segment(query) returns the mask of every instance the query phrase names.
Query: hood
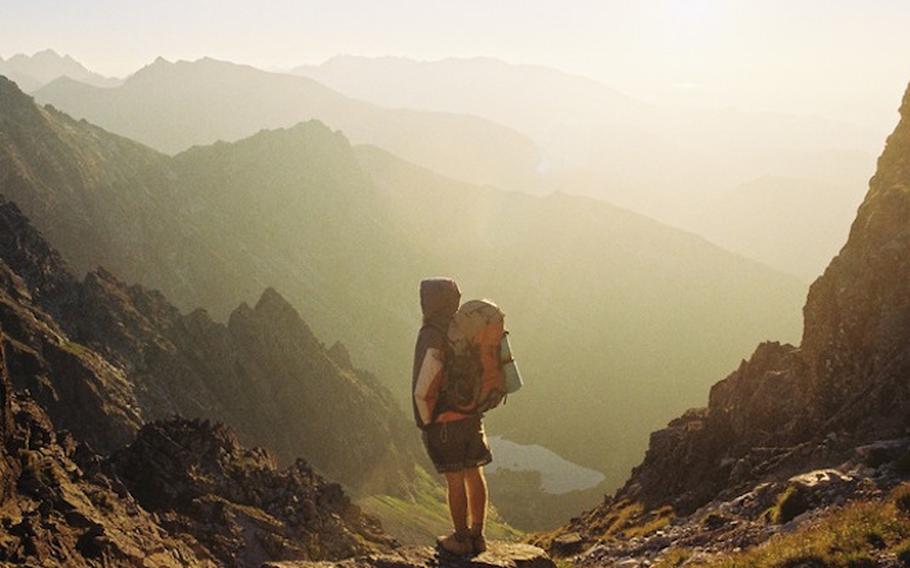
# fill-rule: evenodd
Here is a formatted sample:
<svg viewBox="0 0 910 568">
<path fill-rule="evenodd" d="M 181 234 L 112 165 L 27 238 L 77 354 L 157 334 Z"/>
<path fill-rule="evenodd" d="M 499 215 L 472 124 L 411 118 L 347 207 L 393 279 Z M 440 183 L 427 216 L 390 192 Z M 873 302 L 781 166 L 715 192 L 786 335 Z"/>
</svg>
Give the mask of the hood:
<svg viewBox="0 0 910 568">
<path fill-rule="evenodd" d="M 421 281 L 420 286 L 420 297 L 424 320 L 428 323 L 436 323 L 447 326 L 449 321 L 457 310 L 459 306 L 461 294 L 456 282 L 449 278 L 429 278 Z"/>
</svg>

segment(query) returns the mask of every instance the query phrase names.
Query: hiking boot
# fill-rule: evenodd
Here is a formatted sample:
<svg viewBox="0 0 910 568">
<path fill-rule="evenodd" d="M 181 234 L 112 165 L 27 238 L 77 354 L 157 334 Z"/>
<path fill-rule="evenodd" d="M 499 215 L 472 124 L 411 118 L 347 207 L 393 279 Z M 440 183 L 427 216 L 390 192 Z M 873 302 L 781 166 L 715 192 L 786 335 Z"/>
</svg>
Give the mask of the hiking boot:
<svg viewBox="0 0 910 568">
<path fill-rule="evenodd" d="M 471 541 L 474 554 L 477 555 L 484 553 L 487 548 L 486 541 L 483 532 L 483 527 L 472 527 L 470 531 L 471 535 Z"/>
<path fill-rule="evenodd" d="M 437 543 L 438 547 L 445 552 L 455 556 L 468 556 L 472 554 L 474 550 L 473 545 L 473 541 L 471 533 L 466 530 L 457 531 L 447 536 L 438 538 Z"/>
</svg>

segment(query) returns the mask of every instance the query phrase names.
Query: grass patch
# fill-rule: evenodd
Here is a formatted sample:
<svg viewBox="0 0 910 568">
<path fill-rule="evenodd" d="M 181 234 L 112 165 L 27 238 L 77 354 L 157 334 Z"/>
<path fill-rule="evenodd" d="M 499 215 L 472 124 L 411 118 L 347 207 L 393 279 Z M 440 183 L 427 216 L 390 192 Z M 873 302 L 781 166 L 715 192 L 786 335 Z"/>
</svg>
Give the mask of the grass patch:
<svg viewBox="0 0 910 568">
<path fill-rule="evenodd" d="M 643 513 L 643 507 L 640 503 L 634 502 L 623 501 L 618 503 L 616 508 L 611 510 L 610 514 L 605 521 L 605 529 L 602 534 L 603 538 L 613 537 L 629 526 Z"/>
<path fill-rule="evenodd" d="M 898 510 L 906 515 L 910 515 L 910 483 L 904 483 L 893 490 L 891 496 Z"/>
<path fill-rule="evenodd" d="M 441 483 L 419 466 L 411 495 L 407 497 L 384 495 L 372 495 L 359 500 L 357 504 L 366 512 L 378 518 L 387 532 L 405 544 L 433 544 L 437 536 L 448 533 L 452 530 L 444 488 Z M 510 526 L 500 518 L 495 509 L 490 508 L 487 515 L 486 534 L 489 539 L 516 541 L 523 537 L 523 533 Z"/>
<path fill-rule="evenodd" d="M 630 538 L 644 536 L 663 528 L 669 524 L 673 517 L 673 511 L 671 507 L 665 506 L 650 513 L 643 519 L 623 531 L 624 536 Z"/>
<path fill-rule="evenodd" d="M 664 553 L 658 561 L 651 568 L 677 568 L 687 561 L 691 557 L 692 553 L 690 550 L 682 548 L 673 548 Z"/>
<path fill-rule="evenodd" d="M 61 345 L 62 349 L 67 352 L 80 358 L 85 356 L 91 351 L 87 347 L 77 342 L 68 340 Z"/>
<path fill-rule="evenodd" d="M 776 535 L 763 545 L 741 553 L 697 565 L 709 568 L 789 568 L 793 567 L 860 568 L 875 565 L 875 556 L 881 553 L 906 554 L 910 539 L 910 516 L 900 510 L 896 502 L 898 495 L 896 491 L 887 501 L 864 502 L 851 504 L 804 529 L 785 535 Z"/>
</svg>

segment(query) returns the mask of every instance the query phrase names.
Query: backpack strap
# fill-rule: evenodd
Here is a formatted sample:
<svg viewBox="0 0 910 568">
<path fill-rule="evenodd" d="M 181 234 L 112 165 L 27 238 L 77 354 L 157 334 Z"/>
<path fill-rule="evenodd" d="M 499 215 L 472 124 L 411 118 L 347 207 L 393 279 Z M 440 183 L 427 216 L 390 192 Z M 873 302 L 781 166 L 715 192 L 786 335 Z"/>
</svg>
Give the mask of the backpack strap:
<svg viewBox="0 0 910 568">
<path fill-rule="evenodd" d="M 448 337 L 448 329 L 443 329 L 441 326 L 434 323 L 425 321 L 419 330 L 431 329 L 437 332 L 442 336 L 443 344 L 443 351 L 445 359 L 443 363 L 443 370 L 444 378 L 448 376 L 450 367 L 453 357 L 453 351 L 451 343 Z M 448 386 L 446 380 L 440 388 L 435 406 L 432 410 L 431 423 L 435 423 L 439 416 L 448 409 Z"/>
</svg>

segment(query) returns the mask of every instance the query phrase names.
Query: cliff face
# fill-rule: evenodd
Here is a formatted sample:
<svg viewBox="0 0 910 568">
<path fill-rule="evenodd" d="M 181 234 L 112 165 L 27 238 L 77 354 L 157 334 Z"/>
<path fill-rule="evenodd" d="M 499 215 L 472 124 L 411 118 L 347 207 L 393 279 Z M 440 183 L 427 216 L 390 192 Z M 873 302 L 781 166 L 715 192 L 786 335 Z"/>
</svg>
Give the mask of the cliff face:
<svg viewBox="0 0 910 568">
<path fill-rule="evenodd" d="M 0 523 L 3 527 L 0 543 L 0 564 L 43 566 L 51 568 L 108 565 L 137 566 L 145 563 L 174 568 L 189 565 L 215 567 L 213 557 L 190 535 L 171 535 L 160 526 L 152 515 L 141 508 L 119 480 L 92 466 L 101 460 L 88 446 L 78 441 L 69 433 L 57 432 L 44 410 L 26 395 L 13 393 L 7 363 L 16 356 L 8 357 L 0 346 L 0 433 L 2 437 L 0 448 Z M 12 339 L 0 331 L 0 345 L 11 345 Z"/>
<path fill-rule="evenodd" d="M 844 248 L 812 286 L 804 309 L 805 325 L 800 347 L 764 342 L 739 368 L 711 389 L 707 408 L 691 410 L 651 436 L 649 450 L 624 487 L 614 496 L 551 536 L 557 539 L 570 535 L 579 542 L 599 539 L 598 532 L 629 507 L 639 507 L 633 516 L 652 520 L 657 511 L 692 518 L 726 500 L 734 504 L 764 491 L 765 508 L 773 505 L 774 491 L 760 490 L 763 482 L 779 483 L 801 472 L 852 463 L 861 469 L 843 474 L 852 481 L 870 475 L 869 486 L 886 487 L 901 468 L 887 465 L 905 448 L 910 429 L 910 196 L 910 90 L 901 105 L 901 121 L 889 139 Z"/>
<path fill-rule="evenodd" d="M 861 430 L 900 429 L 906 424 L 898 418 L 909 416 L 907 392 L 908 348 L 910 337 L 910 166 L 910 94 L 908 90 L 901 107 L 901 121 L 888 140 L 864 202 L 851 229 L 849 240 L 822 276 L 812 286 L 806 307 L 802 351 L 814 379 L 812 393 L 822 417 L 838 428 L 859 425 Z"/>
<path fill-rule="evenodd" d="M 130 441 L 144 419 L 132 386 L 122 371 L 97 354 L 74 341 L 50 313 L 75 298 L 76 282 L 63 268 L 63 261 L 42 240 L 11 203 L 0 201 L 0 325 L 4 331 L 2 343 L 6 353 L 6 365 L 14 389 L 25 391 L 52 416 L 55 423 L 101 451 L 109 451 Z M 47 310 L 40 305 L 47 300 Z"/>
</svg>

